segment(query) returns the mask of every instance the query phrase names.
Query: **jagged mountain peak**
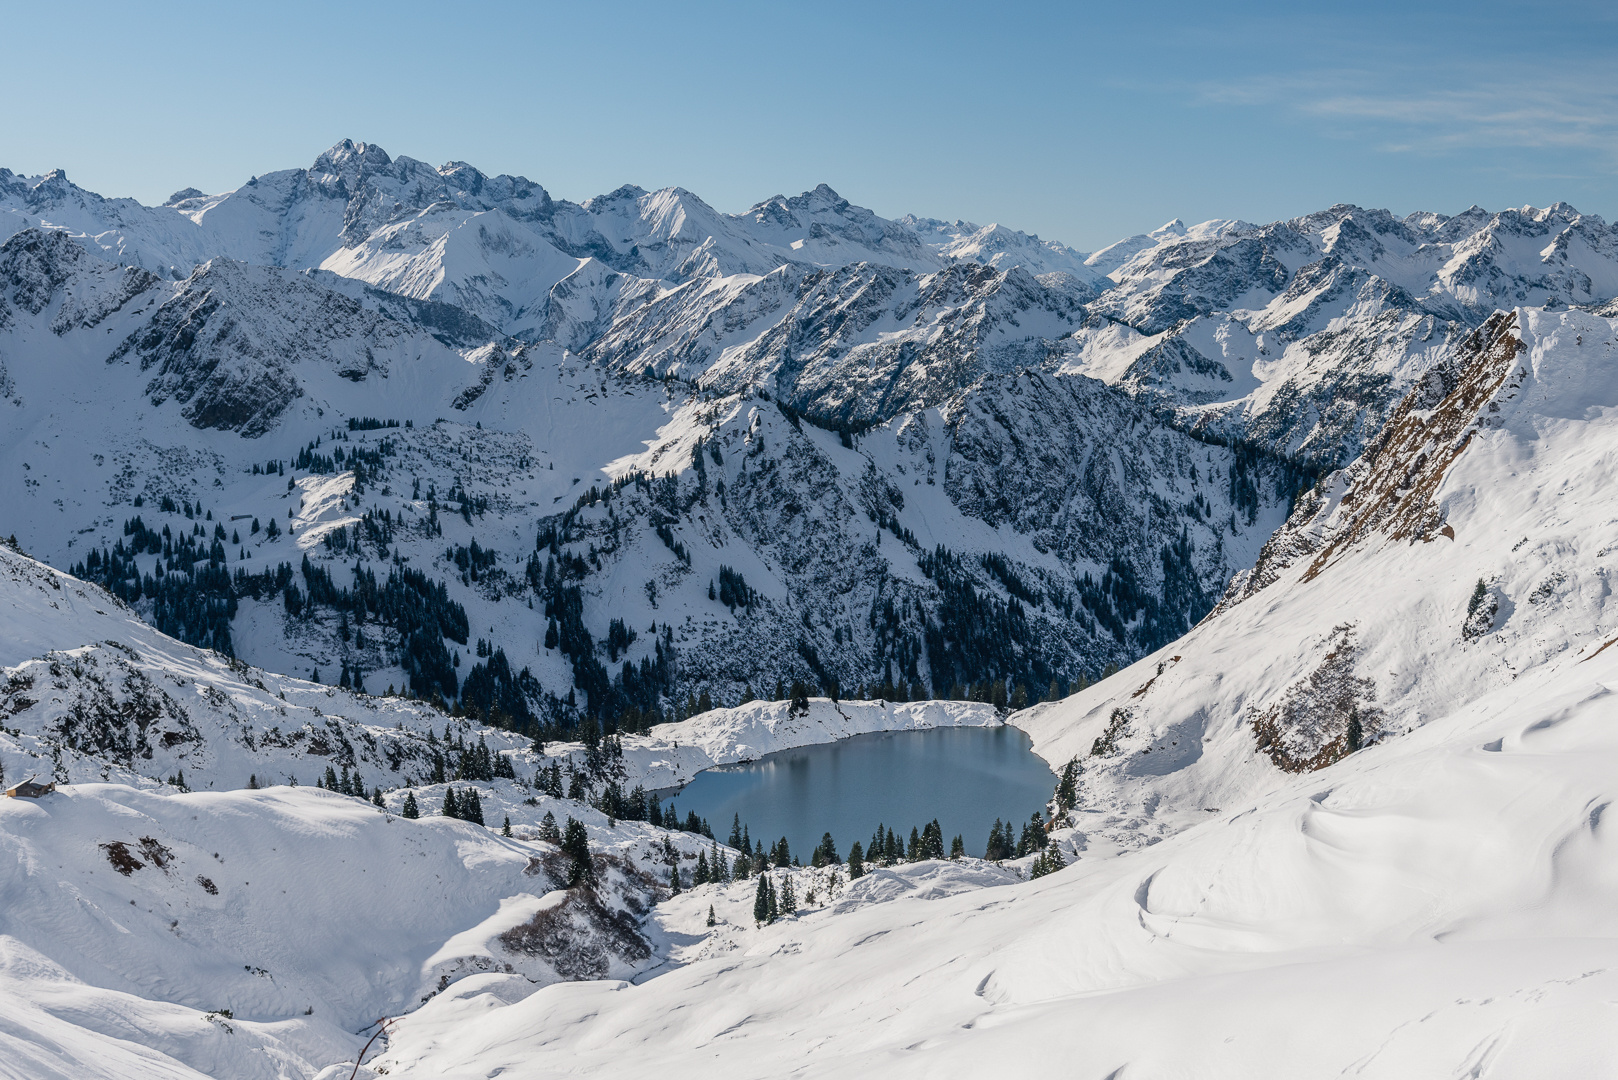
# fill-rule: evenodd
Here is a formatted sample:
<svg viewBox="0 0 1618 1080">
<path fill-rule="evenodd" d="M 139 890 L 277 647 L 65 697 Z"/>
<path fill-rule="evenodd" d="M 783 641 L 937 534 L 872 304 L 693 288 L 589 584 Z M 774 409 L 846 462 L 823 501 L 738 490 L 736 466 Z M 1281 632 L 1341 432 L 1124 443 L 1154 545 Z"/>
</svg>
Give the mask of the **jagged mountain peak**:
<svg viewBox="0 0 1618 1080">
<path fill-rule="evenodd" d="M 607 193 L 587 199 L 581 206 L 588 211 L 596 212 L 617 204 L 634 202 L 647 195 L 648 191 L 640 186 L 630 183 L 626 183 Z"/>
<path fill-rule="evenodd" d="M 344 138 L 316 157 L 310 172 L 329 172 L 341 175 L 356 172 L 363 167 L 379 168 L 391 165 L 393 160 L 384 149 L 376 145 Z"/>
</svg>

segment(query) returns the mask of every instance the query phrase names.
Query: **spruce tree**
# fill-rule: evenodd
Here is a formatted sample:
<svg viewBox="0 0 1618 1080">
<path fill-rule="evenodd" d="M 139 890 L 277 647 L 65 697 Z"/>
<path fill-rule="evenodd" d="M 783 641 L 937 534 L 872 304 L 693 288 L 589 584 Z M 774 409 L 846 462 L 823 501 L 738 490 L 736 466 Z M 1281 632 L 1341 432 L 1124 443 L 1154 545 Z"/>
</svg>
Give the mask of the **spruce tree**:
<svg viewBox="0 0 1618 1080">
<path fill-rule="evenodd" d="M 595 879 L 593 866 L 588 845 L 587 831 L 582 823 L 569 816 L 561 844 L 562 853 L 570 857 L 570 863 L 567 884 L 571 887 L 586 883 L 593 883 Z"/>
<path fill-rule="evenodd" d="M 996 818 L 991 828 L 984 856 L 986 861 L 998 861 L 1006 857 L 1006 846 L 1002 832 L 1004 825 L 1000 819 Z"/>
<path fill-rule="evenodd" d="M 712 854 L 710 862 L 710 880 L 719 884 L 726 884 L 730 879 L 730 872 L 727 860 L 723 852 L 716 842 L 712 845 Z"/>
<path fill-rule="evenodd" d="M 760 875 L 755 893 L 753 915 L 756 925 L 762 925 L 769 920 L 769 894 L 768 875 Z"/>
<path fill-rule="evenodd" d="M 959 860 L 965 856 L 964 838 L 959 834 L 952 840 L 949 857 L 952 860 Z"/>
<path fill-rule="evenodd" d="M 742 845 L 742 840 L 741 825 L 739 819 L 739 812 L 733 816 L 733 826 L 731 831 L 727 840 L 727 846 L 733 849 L 739 849 Z"/>
<path fill-rule="evenodd" d="M 699 852 L 698 860 L 693 875 L 692 881 L 693 887 L 709 883 L 709 865 L 706 852 Z"/>
<path fill-rule="evenodd" d="M 460 819 L 461 815 L 455 790 L 451 787 L 446 787 L 442 812 L 445 817 Z"/>
<path fill-rule="evenodd" d="M 1055 800 L 1060 810 L 1064 812 L 1072 810 L 1077 803 L 1077 784 L 1080 768 L 1077 757 L 1069 761 L 1064 768 L 1063 773 L 1055 793 Z"/>
<path fill-rule="evenodd" d="M 711 903 L 707 915 L 706 926 L 713 927 L 716 923 L 716 919 L 714 907 Z"/>
<path fill-rule="evenodd" d="M 856 879 L 864 875 L 865 871 L 863 863 L 863 851 L 859 841 L 855 841 L 850 849 L 848 863 L 850 880 Z"/>
<path fill-rule="evenodd" d="M 767 906 L 767 921 L 771 923 L 775 922 L 779 916 L 778 898 L 776 889 L 768 874 L 763 874 L 760 879 L 765 883 Z"/>
<path fill-rule="evenodd" d="M 403 806 L 402 815 L 404 818 L 414 820 L 419 818 L 419 808 L 414 795 L 413 791 L 407 791 L 406 799 Z"/>
<path fill-rule="evenodd" d="M 480 825 L 485 825 L 480 797 L 476 789 L 468 787 L 462 793 L 460 800 L 461 815 L 465 820 Z"/>
<path fill-rule="evenodd" d="M 506 837 L 511 837 L 512 835 L 511 823 L 508 815 L 505 815 L 502 830 L 502 835 Z"/>
<path fill-rule="evenodd" d="M 561 834 L 554 817 L 553 813 L 547 810 L 539 825 L 539 835 L 540 839 L 551 842 L 560 842 Z"/>
<path fill-rule="evenodd" d="M 670 873 L 669 880 L 671 895 L 676 896 L 680 894 L 681 890 L 679 868 L 676 864 L 670 867 Z"/>
<path fill-rule="evenodd" d="M 780 894 L 780 909 L 785 914 L 795 914 L 797 910 L 797 903 L 792 875 L 787 874 L 783 876 Z"/>
</svg>

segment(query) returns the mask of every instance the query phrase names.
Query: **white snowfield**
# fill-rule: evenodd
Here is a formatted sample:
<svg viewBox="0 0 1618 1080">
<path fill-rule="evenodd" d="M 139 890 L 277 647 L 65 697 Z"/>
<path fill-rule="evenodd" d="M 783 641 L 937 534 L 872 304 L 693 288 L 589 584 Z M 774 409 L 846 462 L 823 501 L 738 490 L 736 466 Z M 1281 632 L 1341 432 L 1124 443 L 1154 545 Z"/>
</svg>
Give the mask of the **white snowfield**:
<svg viewBox="0 0 1618 1080">
<path fill-rule="evenodd" d="M 1601 1076 L 1618 1067 L 1612 1000 L 1618 993 L 1618 842 L 1603 814 L 1618 794 L 1618 734 L 1609 686 L 1618 676 L 1618 657 L 1610 651 L 1588 663 L 1573 655 L 1417 732 L 1238 805 L 1158 845 L 1114 859 L 1087 859 L 1036 882 L 924 901 L 908 899 L 845 913 L 819 913 L 755 932 L 750 949 L 675 970 L 643 983 L 557 984 L 502 1006 L 504 975 L 468 980 L 402 1022 L 380 1062 L 392 1077 L 624 1075 L 772 1077 L 1065 1075 L 1074 1077 Z"/>
<path fill-rule="evenodd" d="M 1618 792 L 1618 620 L 1611 609 L 1608 561 L 1618 549 L 1613 480 L 1618 444 L 1618 323 L 1582 313 L 1526 310 L 1492 321 L 1471 352 L 1418 386 L 1365 456 L 1308 497 L 1216 613 L 1177 643 L 1074 697 L 1012 716 L 1054 765 L 1076 756 L 1084 768 L 1067 869 L 1031 882 L 978 862 L 906 866 L 837 885 L 826 870 L 793 873 L 818 899 L 772 927 L 751 926 L 751 882 L 698 887 L 656 906 L 645 959 L 602 959 L 585 981 L 558 981 L 507 935 L 562 903 L 529 869 L 547 846 L 442 819 L 411 822 L 352 799 L 300 788 L 165 795 L 114 784 L 80 784 L 41 800 L 0 802 L 0 914 L 0 1062 L 15 1076 L 347 1076 L 375 1018 L 405 1013 L 358 1073 L 368 1077 L 985 1077 L 1580 1077 L 1618 1074 L 1618 841 L 1609 814 Z M 642 779 L 862 729 L 877 722 L 875 707 L 815 701 L 806 719 L 762 702 L 656 730 L 624 749 Z M 662 832 L 614 833 L 592 818 L 592 842 L 640 866 Z M 993 721 L 992 710 L 942 705 L 886 709 L 916 725 Z M 27 610 L 71 622 L 64 639 L 95 633 L 85 591 L 54 609 L 43 591 Z M 6 663 L 61 644 L 48 628 L 24 633 Z M 628 907 L 636 875 L 621 868 L 610 892 Z M 121 875 L 107 846 L 120 842 L 141 867 Z M 8 728 L 0 739 L 13 755 L 39 752 Z M 7 592 L 38 586 L 0 576 Z"/>
</svg>

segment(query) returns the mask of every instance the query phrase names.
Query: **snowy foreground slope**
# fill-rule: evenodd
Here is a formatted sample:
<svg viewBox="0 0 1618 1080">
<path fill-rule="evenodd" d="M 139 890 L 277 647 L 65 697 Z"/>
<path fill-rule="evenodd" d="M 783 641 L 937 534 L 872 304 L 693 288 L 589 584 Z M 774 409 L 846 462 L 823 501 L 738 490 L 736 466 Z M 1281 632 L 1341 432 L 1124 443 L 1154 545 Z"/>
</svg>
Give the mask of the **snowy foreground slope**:
<svg viewBox="0 0 1618 1080">
<path fill-rule="evenodd" d="M 651 905 L 664 898 L 669 858 L 682 863 L 687 882 L 699 853 L 735 853 L 697 835 L 612 819 L 591 805 L 547 794 L 534 783 L 548 760 L 586 768 L 585 748 L 559 744 L 549 760 L 516 735 L 450 718 L 417 702 L 364 695 L 276 675 L 167 638 L 106 593 L 0 545 L 0 767 L 9 785 L 32 775 L 61 785 L 43 800 L 0 799 L 0 1000 L 5 1076 L 306 1077 L 355 1056 L 377 1018 L 407 1012 L 466 978 L 489 970 L 515 974 L 526 989 L 558 980 L 632 976 L 727 946 L 724 938 L 665 925 Z M 666 782 L 710 764 L 870 730 L 1001 722 L 992 706 L 968 703 L 836 704 L 819 698 L 801 715 L 781 701 L 724 710 L 629 738 L 614 778 L 624 786 Z M 969 863 L 878 872 L 847 893 L 855 904 L 915 893 L 938 895 L 1016 879 L 1015 871 Z M 436 759 L 456 757 L 452 742 L 487 745 L 508 764 L 509 777 L 447 785 L 480 792 L 487 828 L 439 816 L 447 786 L 429 779 Z M 595 891 L 566 890 L 566 860 L 540 835 L 544 816 L 582 821 L 603 885 Z M 702 899 L 727 911 L 726 929 L 745 925 L 752 892 L 742 882 Z M 382 805 L 310 786 L 335 767 L 378 793 Z M 829 899 L 830 875 L 807 872 L 801 888 Z M 408 797 L 422 809 L 419 821 L 399 815 Z"/>
<path fill-rule="evenodd" d="M 1613 322 L 1577 313 L 1524 310 L 1492 321 L 1456 363 L 1409 397 L 1365 459 L 1326 481 L 1221 610 L 1182 641 L 1074 698 L 1016 716 L 1051 761 L 1077 755 L 1086 769 L 1072 841 L 1082 855 L 1069 869 L 1025 885 L 802 918 L 760 932 L 749 949 L 644 982 L 558 985 L 502 1005 L 506 976 L 479 975 L 405 1020 L 379 1063 L 391 1076 L 606 1075 L 647 1071 L 673 1076 L 1004 1075 L 1008 1069 L 1082 1076 L 1601 1075 L 1618 1067 L 1613 1005 L 1618 986 L 1618 856 L 1607 810 L 1618 793 L 1617 654 L 1604 562 L 1617 544 L 1610 486 L 1618 440 L 1618 339 Z"/>
<path fill-rule="evenodd" d="M 1586 664 L 1572 655 L 1413 734 L 1244 802 L 1164 843 L 1115 859 L 1088 859 L 1039 881 L 933 900 L 905 900 L 837 916 L 817 914 L 758 932 L 746 952 L 691 965 L 636 986 L 613 982 L 551 986 L 507 1005 L 511 977 L 490 974 L 468 979 L 403 1022 L 380 1063 L 391 1076 L 454 1077 L 654 1074 L 677 1077 L 849 1076 L 867 1069 L 889 1076 L 1216 1076 L 1220 1077 L 1604 1075 L 1618 1065 L 1612 1001 L 1618 993 L 1618 850 L 1604 813 L 1618 793 L 1618 737 L 1608 685 L 1618 677 L 1618 657 L 1609 652 Z"/>
</svg>

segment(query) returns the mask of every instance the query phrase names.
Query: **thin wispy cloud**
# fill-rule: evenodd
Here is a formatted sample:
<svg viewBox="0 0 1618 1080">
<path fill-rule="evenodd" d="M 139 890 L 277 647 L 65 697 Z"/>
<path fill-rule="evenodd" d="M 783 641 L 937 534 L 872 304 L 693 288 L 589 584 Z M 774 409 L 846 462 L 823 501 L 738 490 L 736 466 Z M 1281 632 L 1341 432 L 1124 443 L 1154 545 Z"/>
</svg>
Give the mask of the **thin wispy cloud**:
<svg viewBox="0 0 1618 1080">
<path fill-rule="evenodd" d="M 1269 76 L 1196 86 L 1195 97 L 1204 104 L 1284 112 L 1341 137 L 1364 139 L 1374 149 L 1391 153 L 1432 154 L 1489 148 L 1591 152 L 1609 163 L 1618 162 L 1618 80 L 1606 71 L 1501 79 L 1497 71 L 1423 71 L 1417 79 L 1406 72 L 1339 70 L 1295 75 Z"/>
</svg>

